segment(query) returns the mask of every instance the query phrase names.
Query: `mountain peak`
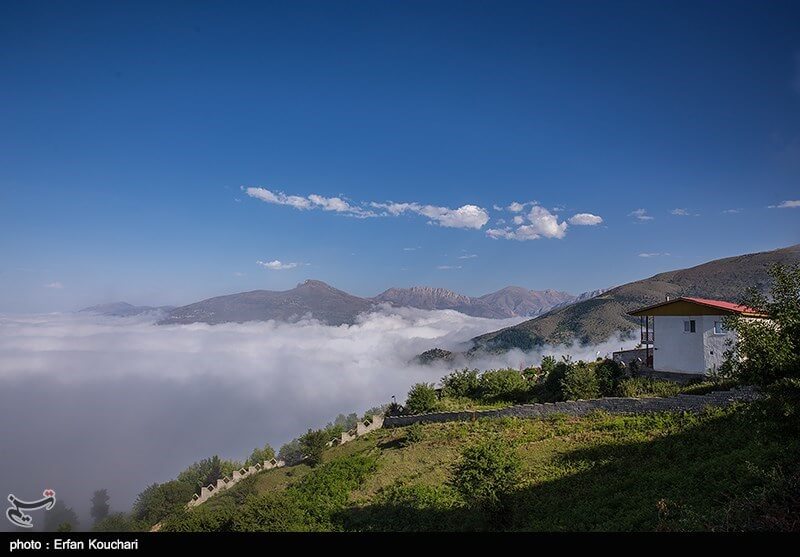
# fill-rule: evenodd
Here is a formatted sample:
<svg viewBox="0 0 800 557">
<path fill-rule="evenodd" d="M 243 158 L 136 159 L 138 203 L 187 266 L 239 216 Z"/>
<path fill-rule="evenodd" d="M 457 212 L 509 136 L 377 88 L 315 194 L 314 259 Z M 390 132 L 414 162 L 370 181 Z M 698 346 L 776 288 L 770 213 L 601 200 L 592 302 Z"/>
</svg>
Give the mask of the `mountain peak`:
<svg viewBox="0 0 800 557">
<path fill-rule="evenodd" d="M 333 290 L 334 288 L 322 281 L 314 279 L 307 279 L 295 287 L 298 289 L 318 289 Z"/>
</svg>

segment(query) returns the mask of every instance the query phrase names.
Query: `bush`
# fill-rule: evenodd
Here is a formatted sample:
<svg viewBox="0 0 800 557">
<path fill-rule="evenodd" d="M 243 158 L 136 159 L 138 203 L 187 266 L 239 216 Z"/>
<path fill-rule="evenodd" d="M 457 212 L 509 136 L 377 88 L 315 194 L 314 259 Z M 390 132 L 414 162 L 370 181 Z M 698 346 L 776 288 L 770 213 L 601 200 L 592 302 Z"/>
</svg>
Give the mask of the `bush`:
<svg viewBox="0 0 800 557">
<path fill-rule="evenodd" d="M 612 396 L 616 391 L 621 381 L 624 379 L 625 373 L 622 367 L 616 361 L 609 359 L 605 359 L 593 364 L 597 378 L 599 391 L 602 396 Z"/>
<path fill-rule="evenodd" d="M 676 395 L 682 391 L 682 386 L 676 383 L 668 381 L 651 379 L 642 377 L 635 377 L 622 380 L 617 388 L 616 395 L 624 397 L 666 397 Z"/>
<path fill-rule="evenodd" d="M 543 357 L 540 366 L 542 374 L 546 377 L 548 375 L 555 369 L 557 363 L 555 357 L 551 356 L 552 355 L 548 355 Z"/>
<path fill-rule="evenodd" d="M 474 502 L 486 510 L 498 511 L 503 509 L 507 496 L 517 484 L 521 467 L 521 461 L 512 445 L 500 439 L 490 439 L 469 447 L 462 452 L 461 459 L 453 468 L 451 484 L 461 495 L 468 504 Z"/>
<path fill-rule="evenodd" d="M 295 439 L 281 446 L 278 455 L 278 459 L 283 461 L 288 465 L 295 465 L 301 462 L 303 458 L 303 449 L 299 439 Z"/>
<path fill-rule="evenodd" d="M 779 430 L 789 434 L 800 435 L 800 379 L 792 378 L 784 378 L 774 383 L 767 388 L 767 398 L 760 404 L 765 410 L 768 418 L 776 425 Z"/>
<path fill-rule="evenodd" d="M 506 401 L 513 402 L 519 402 L 527 400 L 529 392 L 529 383 L 521 373 L 512 369 L 502 369 L 500 370 L 490 370 L 485 372 L 480 376 L 479 385 L 480 398 L 488 402 Z"/>
<path fill-rule="evenodd" d="M 142 521 L 149 525 L 155 524 L 167 516 L 184 508 L 194 493 L 193 488 L 189 485 L 180 481 L 174 480 L 161 484 L 153 484 L 139 494 L 132 510 L 132 518 L 137 521 Z"/>
<path fill-rule="evenodd" d="M 463 369 L 452 373 L 442 378 L 441 382 L 444 396 L 455 398 L 477 398 L 479 389 L 479 377 L 478 370 L 473 370 Z"/>
<path fill-rule="evenodd" d="M 271 493 L 249 497 L 242 508 L 233 519 L 232 530 L 242 532 L 297 532 L 308 531 L 308 527 L 305 513 L 297 496 L 292 491 L 279 493 Z"/>
<path fill-rule="evenodd" d="M 590 399 L 599 397 L 599 386 L 597 377 L 593 366 L 582 361 L 578 361 L 575 365 L 570 366 L 561 382 L 562 392 L 563 398 L 567 400 Z"/>
<path fill-rule="evenodd" d="M 413 386 L 409 392 L 405 406 L 405 412 L 408 414 L 419 414 L 433 411 L 436 407 L 437 399 L 436 393 L 433 384 L 423 383 L 418 383 Z"/>
<path fill-rule="evenodd" d="M 403 446 L 408 446 L 415 443 L 421 441 L 424 436 L 423 428 L 422 424 L 416 423 L 407 427 L 405 432 L 405 436 L 402 440 L 400 444 Z"/>
<path fill-rule="evenodd" d="M 327 442 L 331 440 L 328 430 L 313 430 L 309 429 L 307 433 L 300 438 L 300 442 L 305 458 L 305 462 L 310 466 L 314 467 L 322 462 L 323 453 L 326 447 Z"/>
</svg>

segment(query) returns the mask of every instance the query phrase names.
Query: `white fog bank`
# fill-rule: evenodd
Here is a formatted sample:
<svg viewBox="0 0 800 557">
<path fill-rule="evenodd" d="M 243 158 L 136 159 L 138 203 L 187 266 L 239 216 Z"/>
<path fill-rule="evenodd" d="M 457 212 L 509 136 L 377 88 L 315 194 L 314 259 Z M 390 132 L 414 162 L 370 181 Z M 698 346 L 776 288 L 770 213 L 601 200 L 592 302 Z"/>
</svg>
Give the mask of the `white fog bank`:
<svg viewBox="0 0 800 557">
<path fill-rule="evenodd" d="M 471 337 L 518 323 L 523 319 L 495 320 L 471 317 L 456 312 L 385 308 L 350 326 L 330 327 L 311 320 L 289 325 L 271 322 L 215 325 L 200 324 L 159 326 L 141 318 L 113 318 L 68 314 L 0 317 L 0 436 L 3 457 L 0 461 L 0 494 L 35 495 L 50 486 L 81 515 L 86 515 L 92 490 L 108 488 L 114 510 L 127 510 L 138 492 L 151 483 L 166 481 L 194 461 L 215 454 L 228 458 L 245 459 L 253 447 L 269 442 L 276 448 L 309 428 L 320 427 L 340 413 L 361 412 L 370 407 L 388 402 L 393 394 L 402 402 L 410 385 L 420 381 L 436 382 L 448 369 L 409 364 L 410 359 L 433 346 L 460 349 Z M 476 365 L 486 368 L 538 363 L 542 354 L 513 351 L 501 356 L 481 359 Z M 595 347 L 548 350 L 544 353 L 594 359 L 597 351 L 603 355 L 624 345 L 615 341 Z"/>
</svg>

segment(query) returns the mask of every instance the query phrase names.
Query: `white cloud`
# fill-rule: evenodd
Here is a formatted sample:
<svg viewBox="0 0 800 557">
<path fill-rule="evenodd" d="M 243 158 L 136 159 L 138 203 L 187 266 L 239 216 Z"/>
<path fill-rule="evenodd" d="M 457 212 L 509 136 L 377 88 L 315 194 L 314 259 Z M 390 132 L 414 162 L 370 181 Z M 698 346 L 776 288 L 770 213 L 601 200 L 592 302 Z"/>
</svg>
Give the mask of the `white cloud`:
<svg viewBox="0 0 800 557">
<path fill-rule="evenodd" d="M 690 212 L 687 209 L 683 208 L 676 208 L 672 210 L 671 209 L 670 214 L 677 216 L 690 216 Z"/>
<path fill-rule="evenodd" d="M 308 210 L 316 208 L 325 211 L 330 211 L 352 217 L 363 218 L 376 216 L 373 212 L 351 204 L 339 197 L 326 197 L 316 194 L 311 194 L 306 197 L 294 195 L 287 195 L 282 192 L 259 187 L 242 188 L 248 196 L 258 199 L 267 203 L 289 206 L 299 210 Z"/>
<path fill-rule="evenodd" d="M 62 289 L 65 287 L 64 286 L 61 282 L 55 281 L 43 285 L 43 287 L 51 289 Z"/>
<path fill-rule="evenodd" d="M 639 252 L 638 257 L 645 258 L 660 257 L 665 256 L 670 256 L 671 254 L 666 252 L 660 253 L 662 252 L 651 252 L 649 253 L 640 253 Z"/>
<path fill-rule="evenodd" d="M 424 205 L 415 202 L 409 203 L 397 203 L 393 202 L 383 203 L 372 202 L 370 205 L 374 208 L 383 209 L 391 216 L 398 216 L 408 212 L 428 217 L 430 223 L 449 228 L 480 229 L 489 221 L 489 216 L 486 210 L 476 205 L 465 205 L 455 209 L 440 206 Z"/>
<path fill-rule="evenodd" d="M 257 261 L 257 264 L 267 269 L 272 270 L 286 270 L 293 269 L 299 266 L 299 264 L 294 262 L 290 262 L 284 263 L 279 260 L 274 260 L 266 262 L 262 261 Z"/>
<path fill-rule="evenodd" d="M 547 238 L 563 238 L 566 232 L 567 226 L 566 222 L 559 223 L 557 216 L 541 206 L 533 206 L 528 216 L 531 226 L 536 233 Z"/>
<path fill-rule="evenodd" d="M 408 252 L 415 251 L 420 248 L 416 247 L 404 247 L 403 250 L 404 251 Z"/>
<path fill-rule="evenodd" d="M 463 268 L 460 266 L 444 265 L 440 265 L 436 267 L 439 270 L 452 270 L 459 269 Z"/>
<path fill-rule="evenodd" d="M 508 239 L 521 241 L 534 240 L 541 238 L 556 238 L 560 239 L 564 237 L 568 226 L 567 222 L 558 222 L 558 217 L 543 207 L 534 205 L 524 218 L 521 214 L 514 221 L 516 228 L 509 227 L 488 229 L 486 233 L 492 239 Z M 521 224 L 526 222 L 529 224 Z"/>
<path fill-rule="evenodd" d="M 233 272 L 234 276 L 238 277 L 242 277 L 247 275 L 246 274 L 241 272 Z"/>
<path fill-rule="evenodd" d="M 569 224 L 573 225 L 584 226 L 593 226 L 601 224 L 603 221 L 602 217 L 589 213 L 579 213 L 574 215 L 568 220 Z"/>
<path fill-rule="evenodd" d="M 511 202 L 507 208 L 507 209 L 512 212 L 522 212 L 527 204 L 528 203 Z"/>
<path fill-rule="evenodd" d="M 494 203 L 493 208 L 496 211 L 503 211 L 504 209 L 498 205 Z"/>
<path fill-rule="evenodd" d="M 655 218 L 649 215 L 648 216 L 646 209 L 640 208 L 631 212 L 629 215 L 635 218 L 640 221 L 649 221 Z"/>
<path fill-rule="evenodd" d="M 464 259 L 462 260 L 478 258 L 478 255 L 476 254 L 465 254 L 460 256 L 459 255 L 458 259 Z"/>
<path fill-rule="evenodd" d="M 769 208 L 777 208 L 781 209 L 786 208 L 800 208 L 800 200 L 786 200 L 776 205 L 770 205 Z"/>
<path fill-rule="evenodd" d="M 742 212 L 742 209 L 738 208 L 734 208 L 730 209 L 727 209 L 722 211 L 723 214 L 737 214 Z"/>
</svg>

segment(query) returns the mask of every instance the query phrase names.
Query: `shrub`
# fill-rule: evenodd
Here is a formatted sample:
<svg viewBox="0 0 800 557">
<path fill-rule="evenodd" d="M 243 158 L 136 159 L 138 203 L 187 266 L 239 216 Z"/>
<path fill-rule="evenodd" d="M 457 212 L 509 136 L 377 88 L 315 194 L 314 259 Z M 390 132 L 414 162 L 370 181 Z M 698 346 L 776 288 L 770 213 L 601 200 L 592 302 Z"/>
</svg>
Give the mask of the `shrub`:
<svg viewBox="0 0 800 557">
<path fill-rule="evenodd" d="M 310 466 L 314 467 L 322 462 L 323 453 L 326 447 L 327 442 L 331 440 L 328 430 L 313 430 L 309 429 L 307 433 L 300 438 L 300 442 L 305 458 L 305 462 Z"/>
<path fill-rule="evenodd" d="M 490 370 L 483 373 L 480 377 L 479 386 L 480 397 L 488 402 L 503 401 L 518 402 L 526 400 L 529 393 L 529 383 L 521 373 L 512 369 L 502 369 L 500 370 Z"/>
<path fill-rule="evenodd" d="M 490 439 L 469 447 L 462 452 L 461 459 L 453 468 L 451 484 L 461 495 L 467 503 L 475 502 L 486 510 L 502 510 L 505 504 L 506 498 L 518 481 L 521 465 L 520 459 L 512 445 L 500 439 Z"/>
<path fill-rule="evenodd" d="M 268 493 L 263 495 L 249 496 L 241 510 L 237 512 L 232 522 L 232 530 L 242 532 L 295 532 L 308 531 L 306 516 L 298 497 L 292 491 L 278 493 Z"/>
<path fill-rule="evenodd" d="M 795 435 L 800 434 L 800 379 L 792 378 L 784 378 L 774 383 L 767 388 L 767 398 L 760 404 L 765 410 L 767 415 L 780 431 Z"/>
<path fill-rule="evenodd" d="M 635 377 L 622 380 L 617 388 L 616 395 L 624 397 L 664 397 L 673 396 L 681 392 L 682 388 L 679 384 L 673 382 L 640 377 Z"/>
<path fill-rule="evenodd" d="M 562 381 L 562 392 L 563 398 L 567 400 L 588 399 L 597 398 L 599 395 L 599 382 L 593 366 L 581 360 L 567 370 Z"/>
<path fill-rule="evenodd" d="M 405 406 L 406 413 L 411 414 L 418 414 L 433 411 L 436 407 L 437 397 L 433 384 L 423 383 L 418 383 L 412 386 L 409 392 Z"/>
<path fill-rule="evenodd" d="M 615 392 L 625 375 L 623 368 L 616 362 L 610 359 L 605 359 L 593 364 L 597 378 L 599 391 L 602 396 L 612 396 Z"/>
<path fill-rule="evenodd" d="M 454 372 L 442 378 L 441 382 L 444 396 L 456 398 L 477 398 L 479 389 L 479 377 L 478 370 L 471 370 L 465 369 Z"/>
<path fill-rule="evenodd" d="M 421 441 L 424 436 L 423 427 L 420 423 L 416 423 L 407 427 L 405 433 L 405 437 L 402 439 L 401 444 L 403 446 L 408 446 L 415 443 Z"/>
</svg>

